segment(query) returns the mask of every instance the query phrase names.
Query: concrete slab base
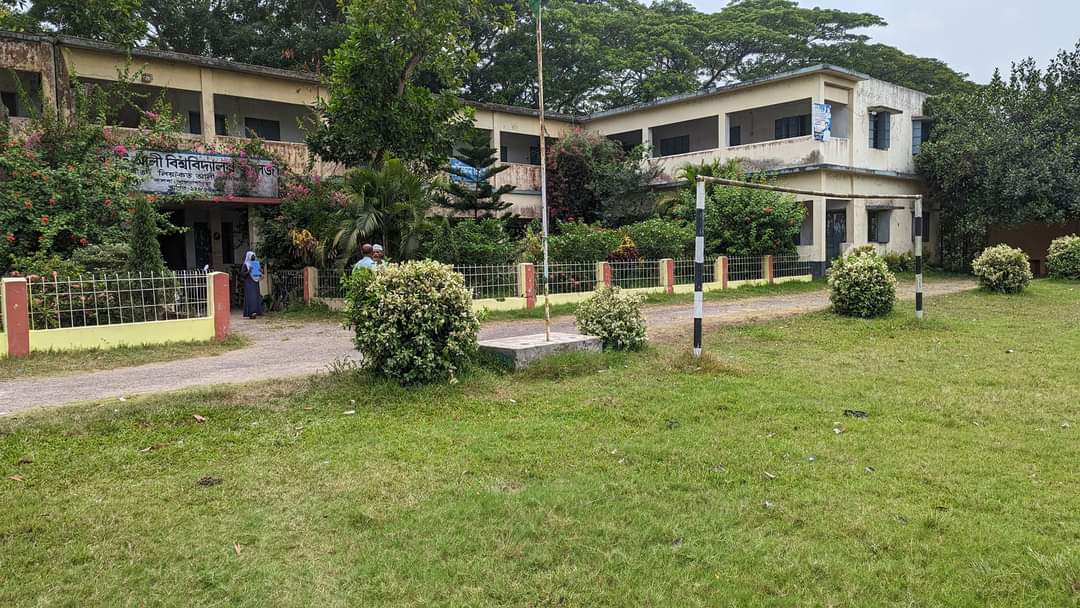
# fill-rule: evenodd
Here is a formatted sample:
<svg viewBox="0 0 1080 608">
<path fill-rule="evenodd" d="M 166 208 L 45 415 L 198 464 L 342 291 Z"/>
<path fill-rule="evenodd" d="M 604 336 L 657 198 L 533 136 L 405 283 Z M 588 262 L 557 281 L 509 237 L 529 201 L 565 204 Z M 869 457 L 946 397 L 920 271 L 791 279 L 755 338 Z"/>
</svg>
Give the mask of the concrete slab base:
<svg viewBox="0 0 1080 608">
<path fill-rule="evenodd" d="M 479 341 L 479 347 L 482 354 L 515 369 L 524 369 L 533 362 L 549 355 L 568 352 L 602 352 L 602 340 L 597 337 L 568 333 L 550 333 L 551 340 L 546 342 L 544 334 L 521 336 Z"/>
</svg>

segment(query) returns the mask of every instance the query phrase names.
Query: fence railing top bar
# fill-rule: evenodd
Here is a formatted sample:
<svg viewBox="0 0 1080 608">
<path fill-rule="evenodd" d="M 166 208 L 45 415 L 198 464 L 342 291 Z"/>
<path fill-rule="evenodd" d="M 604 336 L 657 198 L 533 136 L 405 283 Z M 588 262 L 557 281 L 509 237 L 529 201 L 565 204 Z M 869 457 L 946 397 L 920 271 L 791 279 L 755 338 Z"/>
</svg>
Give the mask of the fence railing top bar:
<svg viewBox="0 0 1080 608">
<path fill-rule="evenodd" d="M 918 194 L 838 193 L 794 188 L 723 178 L 699 175 L 695 180 L 700 183 L 711 183 L 728 186 L 804 195 L 819 197 L 843 199 L 887 199 L 920 200 L 924 197 Z"/>
</svg>

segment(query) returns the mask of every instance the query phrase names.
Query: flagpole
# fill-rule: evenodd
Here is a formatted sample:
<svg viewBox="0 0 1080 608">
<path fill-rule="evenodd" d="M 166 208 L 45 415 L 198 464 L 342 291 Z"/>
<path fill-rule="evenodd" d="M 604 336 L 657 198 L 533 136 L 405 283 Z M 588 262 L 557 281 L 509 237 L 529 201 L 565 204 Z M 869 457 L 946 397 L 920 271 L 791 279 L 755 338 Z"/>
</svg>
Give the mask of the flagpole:
<svg viewBox="0 0 1080 608">
<path fill-rule="evenodd" d="M 540 139 L 540 183 L 542 210 L 543 281 L 544 291 L 544 306 L 545 340 L 550 342 L 549 270 L 549 251 L 548 247 L 549 227 L 546 181 L 546 140 L 542 42 L 542 2 L 537 2 L 536 11 L 536 45 L 538 76 L 538 108 Z"/>
</svg>

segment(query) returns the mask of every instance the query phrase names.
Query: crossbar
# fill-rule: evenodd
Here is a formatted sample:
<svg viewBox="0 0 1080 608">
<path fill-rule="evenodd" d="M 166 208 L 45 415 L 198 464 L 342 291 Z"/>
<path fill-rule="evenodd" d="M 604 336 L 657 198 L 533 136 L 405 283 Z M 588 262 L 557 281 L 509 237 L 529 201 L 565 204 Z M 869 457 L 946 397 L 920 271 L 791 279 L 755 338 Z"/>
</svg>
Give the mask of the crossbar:
<svg viewBox="0 0 1080 608">
<path fill-rule="evenodd" d="M 819 197 L 846 199 L 888 199 L 921 200 L 923 195 L 915 194 L 872 194 L 850 193 L 837 193 L 794 188 L 761 183 L 698 175 L 697 181 L 717 184 L 726 186 L 747 188 Z"/>
</svg>

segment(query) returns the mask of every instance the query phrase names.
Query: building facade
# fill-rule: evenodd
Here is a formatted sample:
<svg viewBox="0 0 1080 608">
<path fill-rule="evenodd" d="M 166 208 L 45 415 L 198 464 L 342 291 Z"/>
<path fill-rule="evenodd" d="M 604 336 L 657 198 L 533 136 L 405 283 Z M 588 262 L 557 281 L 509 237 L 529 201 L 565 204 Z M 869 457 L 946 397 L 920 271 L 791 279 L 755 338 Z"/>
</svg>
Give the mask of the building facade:
<svg viewBox="0 0 1080 608">
<path fill-rule="evenodd" d="M 798 243 L 799 254 L 821 272 L 830 259 L 852 248 L 870 244 L 882 252 L 910 252 L 913 247 L 913 213 L 910 203 L 887 196 L 921 192 L 913 161 L 924 132 L 921 113 L 926 94 L 832 66 L 821 65 L 756 80 L 583 116 L 548 115 L 546 125 L 550 142 L 578 128 L 594 131 L 630 146 L 643 145 L 664 171 L 662 182 L 674 183 L 683 164 L 739 159 L 749 171 L 770 174 L 779 185 L 838 193 L 882 193 L 882 199 L 804 198 L 806 212 Z M 122 48 L 79 38 L 0 34 L 0 91 L 15 129 L 36 106 L 70 107 L 72 76 L 84 84 L 109 85 L 127 68 L 149 100 L 163 95 L 184 120 L 187 139 L 210 146 L 239 142 L 252 131 L 293 170 L 328 176 L 342 173 L 342 167 L 312 158 L 303 140 L 303 124 L 317 119 L 312 107 L 325 92 L 315 75 L 168 52 Z M 190 229 L 162 244 L 171 268 L 224 267 L 237 263 L 256 236 L 247 214 L 252 205 L 279 204 L 280 198 L 273 191 L 263 196 L 208 196 L 173 210 L 173 222 Z M 495 176 L 496 185 L 511 184 L 517 189 L 506 197 L 515 213 L 527 218 L 540 216 L 539 182 L 540 136 L 535 109 L 473 103 L 476 127 L 487 131 L 502 162 L 511 168 Z M 120 116 L 116 129 L 137 127 L 140 112 L 133 110 Z M 936 243 L 937 224 L 933 211 L 927 217 L 927 243 Z"/>
</svg>

